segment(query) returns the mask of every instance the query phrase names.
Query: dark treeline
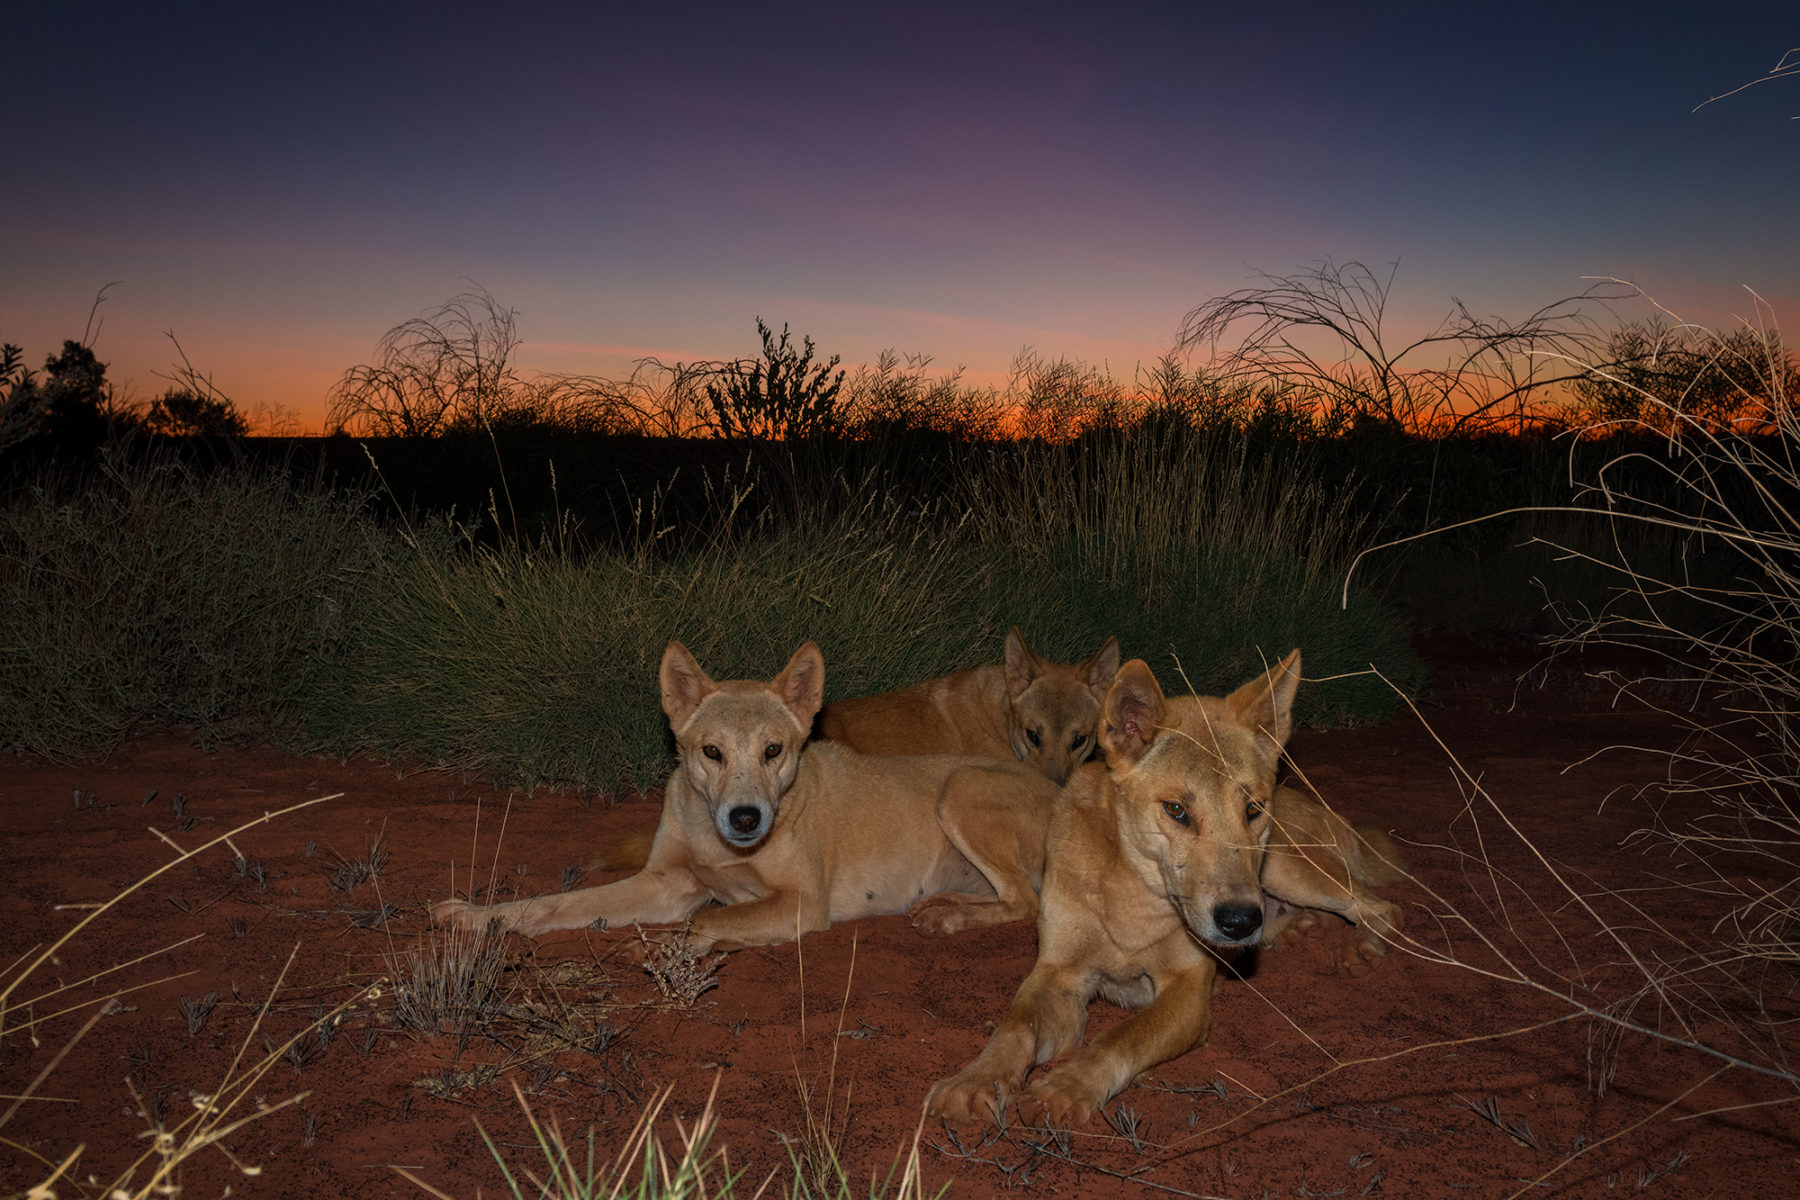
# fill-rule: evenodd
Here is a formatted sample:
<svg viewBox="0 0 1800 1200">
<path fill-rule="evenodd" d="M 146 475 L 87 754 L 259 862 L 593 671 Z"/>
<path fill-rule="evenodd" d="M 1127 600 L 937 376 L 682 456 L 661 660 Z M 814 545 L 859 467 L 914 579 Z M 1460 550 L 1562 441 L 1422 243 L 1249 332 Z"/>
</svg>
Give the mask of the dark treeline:
<svg viewBox="0 0 1800 1200">
<path fill-rule="evenodd" d="M 1509 510 L 1590 502 L 1601 485 L 1642 499 L 1675 494 L 1686 457 L 1682 443 L 1643 429 L 1622 429 L 1605 436 L 1479 433 L 1423 435 L 1371 424 L 1334 437 L 1243 427 L 1194 428 L 1161 419 L 1055 442 L 1010 441 L 965 442 L 926 430 L 872 441 L 824 438 L 790 443 L 587 433 L 545 427 L 453 432 L 433 439 L 324 437 L 247 439 L 233 444 L 175 442 L 186 458 L 217 462 L 241 460 L 288 471 L 298 480 L 325 479 L 367 491 L 378 510 L 397 516 L 452 515 L 484 542 L 574 532 L 573 546 L 621 544 L 664 529 L 672 545 L 726 531 L 720 521 L 753 522 L 768 512 L 811 514 L 822 521 L 863 500 L 871 486 L 910 510 L 954 522 L 956 500 L 969 476 L 1062 462 L 1072 472 L 1097 443 L 1194 438 L 1253 465 L 1292 463 L 1296 481 L 1341 493 L 1363 513 L 1368 544 L 1493 518 L 1443 534 L 1450 545 L 1474 548 L 1515 542 L 1527 516 L 1498 517 Z M 1779 434 L 1751 438 L 1777 446 Z"/>
<path fill-rule="evenodd" d="M 1094 445 L 1118 441 L 1196 439 L 1253 463 L 1292 464 L 1296 479 L 1343 494 L 1365 517 L 1363 540 L 1372 544 L 1485 518 L 1515 508 L 1578 504 L 1602 483 L 1640 498 L 1673 493 L 1682 473 L 1685 440 L 1636 423 L 1580 434 L 1541 423 L 1520 433 L 1489 431 L 1416 432 L 1373 420 L 1326 432 L 1312 422 L 1265 417 L 1231 421 L 1169 404 L 1065 438 L 970 438 L 936 429 L 890 425 L 877 436 L 829 434 L 786 440 L 614 433 L 537 420 L 454 426 L 432 437 L 330 435 L 289 437 L 161 433 L 141 425 L 85 418 L 75 430 L 22 440 L 0 459 L 0 479 L 10 490 L 38 477 L 46 467 L 77 475 L 100 454 L 173 457 L 201 471 L 246 465 L 361 494 L 372 513 L 410 520 L 450 517 L 483 544 L 562 535 L 561 548 L 615 547 L 657 534 L 672 549 L 769 518 L 826 520 L 877 491 L 911 510 L 953 523 L 960 490 L 970 476 L 1064 461 L 1071 472 Z M 1442 536 L 1446 547 L 1471 551 L 1516 544 L 1529 517 L 1498 518 Z M 1750 438 L 1779 444 L 1779 432 Z"/>
<path fill-rule="evenodd" d="M 450 515 L 481 543 L 562 535 L 561 548 L 616 546 L 655 535 L 677 548 L 763 520 L 823 520 L 871 493 L 952 524 L 971 477 L 1078 470 L 1098 442 L 1143 440 L 1150 448 L 1203 441 L 1215 454 L 1291 470 L 1296 486 L 1323 487 L 1363 515 L 1359 535 L 1372 545 L 1522 507 L 1577 504 L 1608 485 L 1651 505 L 1681 492 L 1691 443 L 1719 434 L 1779 442 L 1797 366 L 1777 336 L 1746 328 L 1726 335 L 1653 321 L 1602 322 L 1623 293 L 1592 291 L 1554 302 L 1516 323 L 1476 317 L 1458 305 L 1424 337 L 1397 340 L 1380 324 L 1393 282 L 1358 264 L 1327 264 L 1207 302 L 1188 315 L 1179 348 L 1125 384 L 1100 367 L 1021 351 L 1005 387 L 971 387 L 954 371 L 932 374 L 929 359 L 888 354 L 851 372 L 817 355 L 812 340 L 756 320 L 761 351 L 752 358 L 691 363 L 642 360 L 627 380 L 533 374 L 518 368 L 516 315 L 483 292 L 469 292 L 389 330 L 371 361 L 348 369 L 332 393 L 327 437 L 248 437 L 245 416 L 184 354 L 150 404 L 121 404 L 92 347 L 70 340 L 37 371 L 9 344 L 0 363 L 0 478 L 16 487 L 51 462 L 74 471 L 98 452 L 172 454 L 194 465 L 249 463 L 366 494 L 375 511 L 410 519 Z M 1528 520 L 1497 520 L 1448 535 L 1445 546 L 1470 550 L 1516 542 Z"/>
</svg>

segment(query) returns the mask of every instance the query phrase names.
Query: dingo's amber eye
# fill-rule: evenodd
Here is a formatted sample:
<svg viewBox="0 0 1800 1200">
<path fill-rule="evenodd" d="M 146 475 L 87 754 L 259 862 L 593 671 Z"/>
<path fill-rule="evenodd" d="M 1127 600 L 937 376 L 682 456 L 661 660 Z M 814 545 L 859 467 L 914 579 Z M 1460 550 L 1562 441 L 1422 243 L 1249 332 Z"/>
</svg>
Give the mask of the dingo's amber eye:
<svg viewBox="0 0 1800 1200">
<path fill-rule="evenodd" d="M 1190 822 L 1184 805 L 1179 802 L 1164 802 L 1163 806 L 1168 815 L 1174 820 L 1185 826 Z"/>
<path fill-rule="evenodd" d="M 779 757 L 784 749 L 781 743 L 769 743 L 765 749 L 764 754 L 765 761 L 771 761 Z"/>
<path fill-rule="evenodd" d="M 702 751 L 705 757 L 714 761 L 722 761 L 722 753 L 716 745 L 711 744 L 707 744 L 702 747 Z"/>
</svg>

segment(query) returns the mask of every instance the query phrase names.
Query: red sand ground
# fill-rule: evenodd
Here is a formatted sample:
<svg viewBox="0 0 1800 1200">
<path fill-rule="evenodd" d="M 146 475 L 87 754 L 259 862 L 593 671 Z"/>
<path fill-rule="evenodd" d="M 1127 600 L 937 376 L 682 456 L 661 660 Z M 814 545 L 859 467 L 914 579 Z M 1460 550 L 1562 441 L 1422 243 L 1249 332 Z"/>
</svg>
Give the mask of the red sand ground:
<svg viewBox="0 0 1800 1200">
<path fill-rule="evenodd" d="M 171 859 L 167 837 L 187 848 L 271 809 L 341 791 L 340 797 L 239 834 L 234 845 L 264 868 L 266 887 L 238 873 L 223 846 L 168 872 L 101 917 L 11 996 L 12 1004 L 189 937 L 187 942 L 107 978 L 107 989 L 131 985 L 0 1130 L 0 1194 L 23 1190 L 80 1144 L 78 1179 L 109 1180 L 149 1147 L 133 1091 L 173 1122 L 218 1084 L 293 954 L 263 1028 L 278 1044 L 332 1005 L 354 1002 L 324 1049 L 310 1036 L 300 1066 L 284 1059 L 257 1081 L 243 1107 L 308 1095 L 222 1139 L 237 1163 L 208 1148 L 186 1166 L 185 1196 L 424 1196 L 396 1164 L 458 1198 L 505 1191 L 477 1121 L 519 1169 L 542 1170 L 508 1080 L 524 1085 L 538 1113 L 610 1154 L 657 1088 L 674 1086 L 667 1113 L 692 1124 L 717 1079 L 720 1145 L 749 1178 L 788 1191 L 789 1145 L 826 1119 L 855 1180 L 886 1169 L 913 1132 L 926 1089 L 977 1051 L 1033 960 L 1034 930 L 1021 924 L 926 941 L 900 917 L 866 921 L 787 945 L 733 954 L 691 1010 L 670 1009 L 629 955 L 630 933 L 587 933 L 512 945 L 518 996 L 588 1031 L 588 1048 L 555 1050 L 516 1021 L 495 1039 L 415 1036 L 390 1026 L 393 986 L 357 1000 L 424 931 L 426 905 L 497 862 L 503 892 L 550 891 L 610 833 L 650 827 L 656 807 L 640 797 L 615 805 L 548 790 L 512 797 L 475 779 L 239 749 L 203 755 L 174 734 L 137 741 L 102 763 L 68 768 L 22 757 L 0 760 L 0 805 L 5 821 L 4 961 L 60 936 L 83 912 Z M 1410 714 L 1378 727 L 1296 735 L 1293 759 L 1332 805 L 1391 827 L 1412 843 L 1417 879 L 1388 890 L 1408 907 L 1409 931 L 1456 964 L 1396 952 L 1361 980 L 1329 973 L 1330 929 L 1220 987 L 1211 1044 L 1152 1072 L 1115 1101 L 1116 1127 L 1098 1121 L 1059 1140 L 1016 1127 L 997 1137 L 927 1125 L 921 1143 L 926 1182 L 954 1194 L 1292 1196 L 1769 1196 L 1793 1194 L 1800 1157 L 1791 1087 L 1723 1063 L 1635 1032 L 1611 1038 L 1556 993 L 1612 1003 L 1642 980 L 1549 868 L 1609 919 L 1629 920 L 1642 953 L 1674 954 L 1652 923 L 1711 951 L 1721 906 L 1678 884 L 1700 881 L 1689 862 L 1629 836 L 1648 816 L 1627 790 L 1660 777 L 1662 765 L 1643 753 L 1589 754 L 1610 744 L 1673 745 L 1666 721 L 1610 711 L 1607 693 L 1560 667 L 1542 688 L 1515 686 L 1531 655 L 1429 645 L 1437 675 L 1422 707 L 1432 729 L 1549 860 L 1547 865 L 1454 776 L 1451 758 Z M 4 1038 L 0 1092 L 17 1097 L 88 1018 L 86 1011 Z M 390 854 L 379 885 L 334 890 L 335 857 L 362 858 L 378 837 Z M 1740 1016 L 1696 1027 L 1712 1043 L 1755 1057 L 1755 1028 Z M 1762 983 L 1778 1018 L 1792 1015 L 1793 977 L 1771 972 Z M 181 999 L 220 995 L 204 1027 L 190 1035 Z M 1669 1014 L 1647 999 L 1630 1012 L 1641 1023 L 1679 1033 Z M 438 1092 L 498 1063 L 500 1079 Z M 1541 986 L 1507 981 L 1502 953 Z M 364 927 L 382 902 L 399 909 L 383 926 Z M 1091 1033 L 1118 1018 L 1096 1003 Z"/>
</svg>

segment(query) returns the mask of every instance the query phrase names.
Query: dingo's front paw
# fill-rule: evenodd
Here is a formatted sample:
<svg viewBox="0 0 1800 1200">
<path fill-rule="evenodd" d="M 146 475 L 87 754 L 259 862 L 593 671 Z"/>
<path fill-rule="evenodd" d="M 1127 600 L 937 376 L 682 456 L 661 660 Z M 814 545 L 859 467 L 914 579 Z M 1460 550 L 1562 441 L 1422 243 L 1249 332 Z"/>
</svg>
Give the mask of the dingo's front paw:
<svg viewBox="0 0 1800 1200">
<path fill-rule="evenodd" d="M 1057 1070 L 1031 1084 L 1019 1098 L 1018 1107 L 1021 1119 L 1029 1123 L 1061 1128 L 1071 1128 L 1086 1124 L 1106 1099 L 1105 1095 L 1095 1093 L 1067 1072 Z"/>
<path fill-rule="evenodd" d="M 508 928 L 508 922 L 502 914 L 492 911 L 489 906 L 478 905 L 462 899 L 448 899 L 435 903 L 431 909 L 434 923 L 442 927 L 471 932 L 485 929 L 490 921 L 498 921 L 501 930 Z"/>
<path fill-rule="evenodd" d="M 1358 931 L 1337 948 L 1333 958 L 1337 971 L 1356 979 L 1366 975 L 1386 953 L 1386 945 L 1375 935 Z"/>
<path fill-rule="evenodd" d="M 497 933 L 514 932 L 533 938 L 548 930 L 564 927 L 553 921 L 554 912 L 532 902 L 511 902 L 492 905 L 481 905 L 458 899 L 439 901 L 432 908 L 434 920 L 438 925 L 469 931 L 492 929 Z"/>
<path fill-rule="evenodd" d="M 957 1124 L 976 1122 L 999 1123 L 1010 1093 L 1002 1081 L 984 1072 L 966 1071 L 936 1084 L 927 1098 L 926 1114 Z"/>
<path fill-rule="evenodd" d="M 1311 911 L 1302 911 L 1294 916 L 1281 930 L 1274 941 L 1274 945 L 1281 948 L 1291 948 L 1301 942 L 1320 927 L 1320 922 L 1317 914 Z"/>
</svg>

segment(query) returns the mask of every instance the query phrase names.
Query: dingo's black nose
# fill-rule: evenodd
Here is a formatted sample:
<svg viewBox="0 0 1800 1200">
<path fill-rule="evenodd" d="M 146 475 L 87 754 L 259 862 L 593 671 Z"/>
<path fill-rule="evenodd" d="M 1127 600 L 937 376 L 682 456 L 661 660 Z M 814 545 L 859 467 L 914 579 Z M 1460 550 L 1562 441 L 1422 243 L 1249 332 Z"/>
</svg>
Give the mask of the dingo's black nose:
<svg viewBox="0 0 1800 1200">
<path fill-rule="evenodd" d="M 1247 941 L 1258 933 L 1262 924 L 1263 911 L 1261 905 L 1221 904 L 1213 909 L 1213 921 L 1225 937 L 1237 942 Z"/>
<path fill-rule="evenodd" d="M 762 817 L 761 810 L 753 806 L 737 806 L 730 811 L 728 819 L 733 832 L 742 835 L 753 834 L 759 829 Z"/>
</svg>

